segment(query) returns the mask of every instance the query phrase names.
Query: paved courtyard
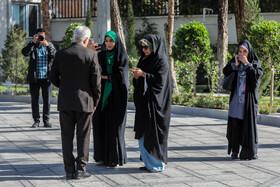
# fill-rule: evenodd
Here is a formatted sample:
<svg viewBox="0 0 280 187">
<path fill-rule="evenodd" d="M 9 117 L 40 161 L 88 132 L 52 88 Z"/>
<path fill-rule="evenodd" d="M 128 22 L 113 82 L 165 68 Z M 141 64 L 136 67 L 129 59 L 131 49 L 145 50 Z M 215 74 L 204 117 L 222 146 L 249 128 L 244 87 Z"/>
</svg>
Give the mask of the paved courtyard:
<svg viewBox="0 0 280 187">
<path fill-rule="evenodd" d="M 90 173 L 92 173 L 92 177 L 82 180 L 74 180 L 66 181 L 64 178 L 64 169 L 61 149 L 60 132 L 58 116 L 56 109 L 56 105 L 52 105 L 51 112 L 51 122 L 54 128 L 45 128 L 41 127 L 37 129 L 30 128 L 33 122 L 31 116 L 31 109 L 30 104 L 25 103 L 5 102 L 0 102 L 0 186 L 6 187 L 25 186 L 44 186 L 48 187 L 57 186 L 71 187 L 76 186 L 170 186 L 262 186 L 280 186 L 280 126 L 272 126 L 258 125 L 259 139 L 259 159 L 252 161 L 233 161 L 227 154 L 227 141 L 225 137 L 226 127 L 226 121 L 219 119 L 172 114 L 171 124 L 169 136 L 169 156 L 167 168 L 163 173 L 151 173 L 137 169 L 143 165 L 139 158 L 138 142 L 134 138 L 133 128 L 134 114 L 133 110 L 128 110 L 128 118 L 125 137 L 126 141 L 128 158 L 128 163 L 121 167 L 113 168 L 109 168 L 102 166 L 97 166 L 93 160 L 92 137 L 91 142 L 90 159 L 87 168 Z"/>
</svg>

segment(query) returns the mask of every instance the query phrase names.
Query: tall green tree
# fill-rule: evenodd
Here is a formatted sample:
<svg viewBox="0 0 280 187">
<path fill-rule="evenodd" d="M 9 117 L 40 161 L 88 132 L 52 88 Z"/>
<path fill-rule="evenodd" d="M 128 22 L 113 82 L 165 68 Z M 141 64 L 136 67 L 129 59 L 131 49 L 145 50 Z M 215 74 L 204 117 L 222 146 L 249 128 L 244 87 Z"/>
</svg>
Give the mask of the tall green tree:
<svg viewBox="0 0 280 187">
<path fill-rule="evenodd" d="M 254 25 L 256 25 L 262 21 L 263 21 L 263 17 L 261 15 L 260 17 L 261 10 L 259 6 L 259 0 L 245 0 L 246 8 L 246 13 L 245 22 L 244 22 L 242 31 L 241 40 L 248 39 L 251 34 L 251 27 Z"/>
<path fill-rule="evenodd" d="M 8 34 L 5 43 L 4 47 L 1 52 L 2 52 L 1 63 L 0 62 L 1 67 L 4 71 L 4 76 L 7 80 L 8 77 L 15 85 L 15 91 L 17 91 L 17 85 L 20 83 L 24 83 L 27 73 L 28 63 L 28 59 L 24 57 L 21 53 L 22 49 L 26 44 L 26 32 L 23 30 L 17 25 L 15 25 L 15 26 Z"/>
<path fill-rule="evenodd" d="M 263 94 L 263 93 L 268 87 L 270 91 L 271 101 L 271 107 L 273 103 L 274 81 L 273 83 L 274 77 L 274 69 L 278 75 L 280 71 L 280 47 L 279 49 L 280 43 L 280 24 L 275 21 L 263 21 L 256 25 L 251 26 L 251 33 L 249 38 L 248 38 L 261 62 L 262 67 L 264 73 L 261 79 L 261 82 L 259 90 L 259 95 Z M 276 80 L 276 89 L 280 86 L 279 80 Z"/>
<path fill-rule="evenodd" d="M 202 63 L 207 64 L 205 63 L 210 63 L 210 59 L 212 58 L 212 54 L 213 52 L 210 46 L 210 41 L 209 34 L 206 28 L 202 23 L 194 21 L 188 24 L 182 25 L 176 30 L 175 35 L 175 39 L 174 44 L 172 48 L 173 50 L 172 55 L 174 59 L 179 61 L 185 64 L 186 68 L 192 70 L 192 75 L 193 91 L 196 95 L 196 73 L 198 66 Z M 179 73 L 181 72 L 176 72 Z"/>
<path fill-rule="evenodd" d="M 127 7 L 126 24 L 126 40 L 127 52 L 130 57 L 136 58 L 137 56 L 137 50 L 135 44 L 135 20 L 133 8 L 133 1 L 131 0 L 127 0 Z"/>
</svg>

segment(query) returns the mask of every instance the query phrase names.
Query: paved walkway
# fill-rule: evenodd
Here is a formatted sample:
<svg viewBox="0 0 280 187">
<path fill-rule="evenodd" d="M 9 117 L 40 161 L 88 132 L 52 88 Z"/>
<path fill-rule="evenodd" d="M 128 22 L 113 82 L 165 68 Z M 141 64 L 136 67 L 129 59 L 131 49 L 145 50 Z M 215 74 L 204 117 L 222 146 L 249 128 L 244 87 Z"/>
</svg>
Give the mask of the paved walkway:
<svg viewBox="0 0 280 187">
<path fill-rule="evenodd" d="M 226 127 L 226 121 L 221 119 L 188 116 L 172 114 L 169 138 L 169 160 L 166 170 L 161 173 L 150 173 L 137 169 L 144 165 L 139 160 L 138 144 L 134 137 L 133 129 L 134 111 L 128 111 L 128 119 L 126 131 L 126 139 L 128 158 L 128 163 L 122 167 L 118 167 L 114 169 L 96 165 L 92 158 L 93 150 L 90 151 L 90 160 L 87 167 L 89 172 L 93 174 L 90 178 L 82 180 L 76 180 L 68 181 L 64 180 L 64 169 L 62 159 L 58 113 L 56 110 L 56 105 L 52 105 L 51 112 L 51 121 L 53 128 L 49 129 L 41 127 L 37 129 L 30 128 L 32 122 L 30 104 L 22 103 L 4 102 L 0 102 L 0 186 L 6 187 L 23 186 L 44 186 L 48 187 L 55 186 L 103 186 L 198 186 L 280 186 L 280 126 L 274 126 L 258 125 L 260 147 L 259 152 L 259 159 L 252 161 L 232 161 L 227 154 L 227 141 L 225 137 Z"/>
</svg>

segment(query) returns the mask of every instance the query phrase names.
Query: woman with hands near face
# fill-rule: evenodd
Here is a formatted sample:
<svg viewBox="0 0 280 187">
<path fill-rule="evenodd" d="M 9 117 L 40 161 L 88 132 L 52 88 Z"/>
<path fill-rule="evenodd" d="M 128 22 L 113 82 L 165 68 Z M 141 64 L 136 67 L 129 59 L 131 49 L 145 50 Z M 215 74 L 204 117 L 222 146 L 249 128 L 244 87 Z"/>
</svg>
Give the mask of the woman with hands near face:
<svg viewBox="0 0 280 187">
<path fill-rule="evenodd" d="M 257 152 L 258 148 L 257 125 L 256 125 L 258 109 L 258 90 L 260 82 L 260 78 L 263 73 L 260 63 L 249 41 L 245 40 L 239 43 L 238 48 L 237 55 L 224 67 L 223 72 L 225 76 L 229 76 L 233 72 L 235 75 L 233 85 L 230 95 L 230 99 L 228 117 L 227 131 L 228 147 L 228 154 L 231 154 L 232 159 L 250 160 L 258 158 Z M 239 153 L 240 147 L 242 147 L 240 154 Z"/>
</svg>

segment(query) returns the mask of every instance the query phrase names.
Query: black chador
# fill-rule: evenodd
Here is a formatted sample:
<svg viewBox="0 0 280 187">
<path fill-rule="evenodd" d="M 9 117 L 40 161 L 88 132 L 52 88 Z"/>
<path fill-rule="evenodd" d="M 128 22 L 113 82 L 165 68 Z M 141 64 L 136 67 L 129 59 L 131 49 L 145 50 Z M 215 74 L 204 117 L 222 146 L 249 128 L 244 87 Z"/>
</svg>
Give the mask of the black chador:
<svg viewBox="0 0 280 187">
<path fill-rule="evenodd" d="M 162 162 L 167 163 L 167 143 L 171 112 L 171 86 L 169 70 L 169 64 L 166 56 L 164 47 L 159 36 L 149 34 L 143 37 L 151 43 L 153 52 L 148 57 L 142 52 L 141 57 L 137 66 L 139 68 L 146 73 L 146 77 L 140 77 L 137 79 L 133 79 L 133 83 L 135 88 L 134 93 L 134 101 L 136 109 L 134 130 L 136 139 L 144 138 L 144 147 L 151 156 Z"/>
<path fill-rule="evenodd" d="M 98 57 L 101 69 L 102 69 L 102 76 L 107 76 L 109 79 L 102 79 L 101 83 L 102 87 L 101 99 L 98 106 L 97 110 L 94 114 L 93 119 L 94 151 L 94 161 L 103 163 L 105 165 L 114 167 L 118 165 L 121 166 L 127 162 L 127 158 L 124 135 L 125 134 L 126 118 L 128 87 L 129 83 L 128 76 L 128 57 L 118 34 L 113 31 L 110 31 L 104 36 L 108 36 L 112 38 L 116 44 L 113 50 L 109 51 L 108 50 L 100 52 Z M 112 67 L 108 67 L 111 63 Z"/>
</svg>

